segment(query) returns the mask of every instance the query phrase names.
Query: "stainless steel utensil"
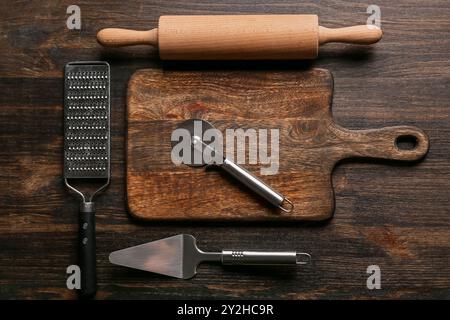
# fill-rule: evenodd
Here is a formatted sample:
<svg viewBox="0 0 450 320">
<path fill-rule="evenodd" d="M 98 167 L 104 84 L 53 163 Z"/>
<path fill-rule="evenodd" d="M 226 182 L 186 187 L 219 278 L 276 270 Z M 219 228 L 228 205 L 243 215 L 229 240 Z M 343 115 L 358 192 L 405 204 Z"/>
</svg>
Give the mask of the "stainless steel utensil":
<svg viewBox="0 0 450 320">
<path fill-rule="evenodd" d="M 303 265 L 309 263 L 311 258 L 309 254 L 305 253 L 298 253 L 294 251 L 257 251 L 235 250 L 223 250 L 220 252 L 205 252 L 197 248 L 196 243 L 196 239 L 191 235 L 182 234 L 113 252 L 110 254 L 109 259 L 111 263 L 118 265 L 161 274 L 182 279 L 189 279 L 196 275 L 198 265 L 203 262 L 220 262 L 225 265 Z"/>
<path fill-rule="evenodd" d="M 203 136 L 205 131 L 212 129 L 216 130 L 212 124 L 204 120 L 198 119 L 190 119 L 178 125 L 177 129 L 183 129 L 188 131 L 191 138 L 191 155 L 189 163 L 183 162 L 185 164 L 189 166 L 196 167 L 208 165 L 214 165 L 224 170 L 255 193 L 262 197 L 271 204 L 285 212 L 289 213 L 293 211 L 294 205 L 291 201 L 280 193 L 276 191 L 255 176 L 247 170 L 238 165 L 228 158 L 224 156 L 221 150 L 214 149 L 203 141 Z M 203 156 L 205 149 L 209 149 L 209 154 L 215 154 L 215 159 L 220 159 L 220 162 L 216 162 L 206 163 Z M 172 145 L 175 146 L 179 141 L 172 141 Z"/>
<path fill-rule="evenodd" d="M 108 186 L 110 178 L 110 73 L 108 62 L 72 62 L 65 65 L 64 125 L 64 175 L 65 185 L 80 196 L 79 231 L 79 265 L 81 272 L 81 284 L 80 293 L 82 298 L 89 298 L 94 296 L 96 292 L 96 250 L 95 227 L 95 209 L 93 200 L 96 194 Z M 85 182 L 94 187 L 92 191 L 86 186 Z"/>
</svg>

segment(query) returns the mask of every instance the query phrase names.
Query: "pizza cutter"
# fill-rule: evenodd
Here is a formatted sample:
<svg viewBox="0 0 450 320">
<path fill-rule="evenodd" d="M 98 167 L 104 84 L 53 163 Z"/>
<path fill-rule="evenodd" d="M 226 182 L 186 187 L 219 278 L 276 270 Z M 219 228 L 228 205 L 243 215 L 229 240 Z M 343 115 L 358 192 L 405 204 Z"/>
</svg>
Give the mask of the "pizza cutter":
<svg viewBox="0 0 450 320">
<path fill-rule="evenodd" d="M 189 144 L 190 148 L 190 157 L 181 157 L 173 152 L 171 156 L 177 156 L 179 161 L 184 164 L 193 167 L 202 167 L 208 165 L 213 165 L 218 167 L 225 171 L 262 198 L 272 205 L 287 213 L 293 212 L 294 204 L 287 198 L 266 184 L 247 170 L 235 163 L 224 155 L 222 151 L 214 148 L 203 140 L 204 133 L 210 130 L 217 130 L 212 124 L 204 120 L 198 119 L 190 119 L 178 125 L 177 129 L 184 130 L 186 136 L 190 138 Z M 174 148 L 181 141 L 172 139 L 172 147 Z M 210 158 L 205 155 L 212 155 Z"/>
</svg>

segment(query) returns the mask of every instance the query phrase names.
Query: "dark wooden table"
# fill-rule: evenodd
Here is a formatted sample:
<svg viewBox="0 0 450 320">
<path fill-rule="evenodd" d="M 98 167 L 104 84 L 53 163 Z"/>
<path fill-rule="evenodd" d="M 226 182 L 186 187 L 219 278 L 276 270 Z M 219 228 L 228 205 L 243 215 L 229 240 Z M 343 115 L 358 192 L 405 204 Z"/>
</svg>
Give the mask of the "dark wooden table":
<svg viewBox="0 0 450 320">
<path fill-rule="evenodd" d="M 334 27 L 366 23 L 368 3 L 356 1 L 194 1 L 106 1 L 96 2 L 79 0 L 76 4 L 81 8 L 82 30 L 67 30 L 66 25 L 66 9 L 73 1 L 6 1 L 0 11 L 0 299 L 72 299 L 77 295 L 66 288 L 66 266 L 76 263 L 77 219 L 78 201 L 64 189 L 62 174 L 63 118 L 62 98 L 63 92 L 62 69 L 67 62 L 77 60 L 107 60 L 112 66 L 112 182 L 108 191 L 98 198 L 97 230 L 99 291 L 97 297 L 102 299 L 255 298 L 301 299 L 320 298 L 450 298 L 450 179 L 450 5 L 447 0 L 425 1 L 377 1 L 382 13 L 383 40 L 371 49 L 334 44 L 323 48 L 319 59 L 309 63 L 300 62 L 249 64 L 258 68 L 299 68 L 320 67 L 330 69 L 335 75 L 334 116 L 341 125 L 355 129 L 405 124 L 421 127 L 430 137 L 430 152 L 423 162 L 411 165 L 383 162 L 347 161 L 334 171 L 333 182 L 336 192 L 336 209 L 334 219 L 325 223 L 308 224 L 200 223 L 140 223 L 127 215 L 125 193 L 125 110 L 127 81 L 134 71 L 143 68 L 164 68 L 153 48 L 103 49 L 96 43 L 95 34 L 100 28 L 114 26 L 144 29 L 156 26 L 159 15 L 169 14 L 316 13 L 321 17 L 322 25 Z M 202 266 L 196 278 L 186 281 L 115 267 L 108 262 L 108 252 L 179 233 L 190 233 L 198 237 L 199 247 L 212 250 L 224 247 L 249 248 L 302 249 L 313 255 L 313 266 L 297 269 L 224 268 L 214 265 Z M 381 290 L 368 290 L 366 285 L 368 265 L 378 265 L 381 269 Z"/>
</svg>

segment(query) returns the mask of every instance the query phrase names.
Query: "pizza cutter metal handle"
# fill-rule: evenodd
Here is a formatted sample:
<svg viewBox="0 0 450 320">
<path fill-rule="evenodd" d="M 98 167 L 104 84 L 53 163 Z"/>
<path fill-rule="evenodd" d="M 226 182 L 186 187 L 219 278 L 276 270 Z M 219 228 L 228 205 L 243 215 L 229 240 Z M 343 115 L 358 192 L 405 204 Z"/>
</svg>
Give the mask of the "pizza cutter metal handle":
<svg viewBox="0 0 450 320">
<path fill-rule="evenodd" d="M 257 251 L 235 250 L 222 250 L 221 260 L 223 265 L 305 265 L 311 262 L 311 256 L 307 253 L 301 253 L 294 251 Z"/>
<path fill-rule="evenodd" d="M 266 200 L 273 205 L 279 208 L 283 211 L 289 213 L 294 209 L 293 203 L 288 199 L 279 193 L 274 190 L 262 181 L 256 177 L 251 173 L 227 158 L 224 158 L 223 163 L 219 166 L 221 168 L 235 178 L 254 192 Z"/>
</svg>

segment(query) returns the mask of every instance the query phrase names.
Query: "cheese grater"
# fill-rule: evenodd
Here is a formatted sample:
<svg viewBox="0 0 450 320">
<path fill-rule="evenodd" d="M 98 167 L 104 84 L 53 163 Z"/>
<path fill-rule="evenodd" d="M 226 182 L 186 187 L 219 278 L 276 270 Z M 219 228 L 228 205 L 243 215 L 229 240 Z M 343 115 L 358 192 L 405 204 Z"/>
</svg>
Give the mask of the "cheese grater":
<svg viewBox="0 0 450 320">
<path fill-rule="evenodd" d="M 110 179 L 110 77 L 109 64 L 105 62 L 70 62 L 65 66 L 64 103 L 64 173 L 65 185 L 80 196 L 79 231 L 78 256 L 81 275 L 81 286 L 79 291 L 81 298 L 89 298 L 94 296 L 96 292 L 96 250 L 95 227 L 95 209 L 93 200 L 96 194 L 108 186 Z"/>
</svg>

